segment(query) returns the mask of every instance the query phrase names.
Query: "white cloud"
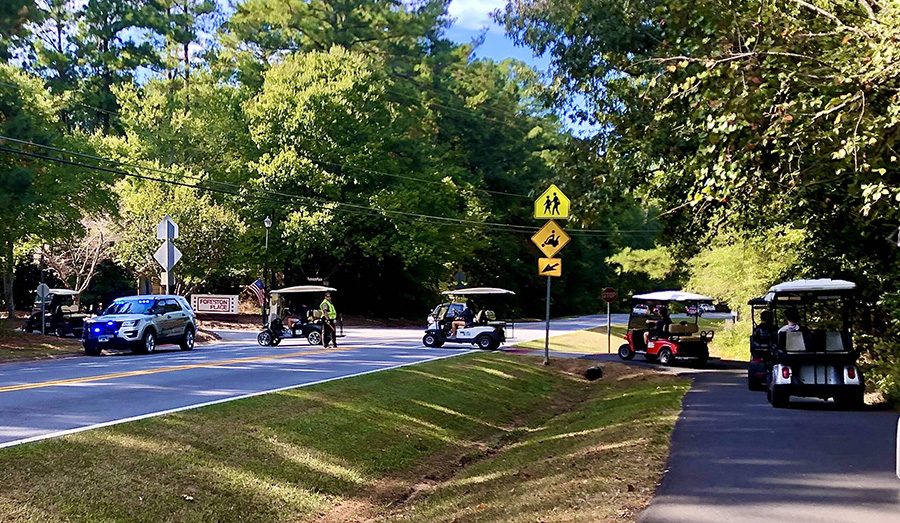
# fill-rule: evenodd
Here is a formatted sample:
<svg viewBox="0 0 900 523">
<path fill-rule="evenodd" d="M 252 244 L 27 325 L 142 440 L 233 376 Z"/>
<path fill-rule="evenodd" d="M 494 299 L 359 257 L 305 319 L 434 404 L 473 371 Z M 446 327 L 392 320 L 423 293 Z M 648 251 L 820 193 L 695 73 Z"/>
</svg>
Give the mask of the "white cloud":
<svg viewBox="0 0 900 523">
<path fill-rule="evenodd" d="M 462 28 L 471 29 L 479 29 L 493 24 L 489 16 L 491 12 L 506 5 L 506 0 L 451 0 L 449 7 L 449 14 L 456 19 L 456 25 Z"/>
</svg>

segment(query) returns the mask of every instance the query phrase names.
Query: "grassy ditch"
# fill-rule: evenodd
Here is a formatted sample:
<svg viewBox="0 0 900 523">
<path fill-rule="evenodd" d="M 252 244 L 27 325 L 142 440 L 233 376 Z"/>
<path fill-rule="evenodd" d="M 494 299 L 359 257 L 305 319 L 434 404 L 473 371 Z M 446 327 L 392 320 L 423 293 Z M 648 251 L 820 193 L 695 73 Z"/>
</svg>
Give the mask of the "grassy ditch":
<svg viewBox="0 0 900 523">
<path fill-rule="evenodd" d="M 379 519 L 440 520 L 442 507 L 467 519 L 554 519 L 560 506 L 575 519 L 630 518 L 647 503 L 664 466 L 668 437 L 687 387 L 685 380 L 618 365 L 607 365 L 607 378 L 590 384 L 579 376 L 588 363 L 575 360 L 557 361 L 547 369 L 538 358 L 492 354 L 475 354 L 278 393 L 74 435 L 55 440 L 0 450 L 0 513 L 5 521 L 342 521 L 370 518 Z M 521 490 L 496 503 L 509 481 L 519 488 L 558 485 L 552 493 L 535 498 Z"/>
</svg>

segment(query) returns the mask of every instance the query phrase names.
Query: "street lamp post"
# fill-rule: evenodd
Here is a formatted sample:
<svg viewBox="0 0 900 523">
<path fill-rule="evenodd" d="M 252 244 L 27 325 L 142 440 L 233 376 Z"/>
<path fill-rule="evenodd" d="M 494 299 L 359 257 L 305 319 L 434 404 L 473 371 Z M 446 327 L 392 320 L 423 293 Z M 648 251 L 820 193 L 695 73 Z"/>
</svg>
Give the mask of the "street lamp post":
<svg viewBox="0 0 900 523">
<path fill-rule="evenodd" d="M 269 230 L 273 223 L 269 215 L 264 219 L 263 223 L 265 227 L 265 241 L 264 262 L 265 264 L 263 277 L 265 300 L 262 310 L 263 318 L 263 326 L 267 325 L 267 314 L 269 302 L 269 292 L 270 288 L 269 273 L 268 244 Z"/>
</svg>

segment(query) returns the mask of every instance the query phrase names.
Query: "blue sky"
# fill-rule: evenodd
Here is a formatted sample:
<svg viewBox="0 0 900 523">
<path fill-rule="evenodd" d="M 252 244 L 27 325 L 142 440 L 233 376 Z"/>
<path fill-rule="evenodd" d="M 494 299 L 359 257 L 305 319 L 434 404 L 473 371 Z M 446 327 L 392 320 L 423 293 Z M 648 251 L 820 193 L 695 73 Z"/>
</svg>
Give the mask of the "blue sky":
<svg viewBox="0 0 900 523">
<path fill-rule="evenodd" d="M 487 29 L 484 42 L 476 51 L 476 56 L 501 60 L 507 58 L 516 58 L 530 64 L 535 68 L 543 72 L 547 70 L 549 60 L 544 57 L 535 57 L 529 48 L 515 46 L 511 40 L 507 38 L 502 28 L 490 19 L 490 12 L 501 8 L 506 4 L 506 0 L 452 0 L 449 7 L 450 15 L 455 18 L 455 22 L 447 33 L 447 37 L 454 41 L 461 43 L 468 43 L 478 36 L 482 30 Z"/>
</svg>

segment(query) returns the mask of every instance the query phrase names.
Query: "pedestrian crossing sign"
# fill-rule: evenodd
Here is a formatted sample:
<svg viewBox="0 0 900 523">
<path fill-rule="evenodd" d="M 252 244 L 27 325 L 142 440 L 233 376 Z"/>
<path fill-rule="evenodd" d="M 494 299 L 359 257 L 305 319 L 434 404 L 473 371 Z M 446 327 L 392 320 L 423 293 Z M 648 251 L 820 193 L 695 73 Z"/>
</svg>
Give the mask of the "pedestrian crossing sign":
<svg viewBox="0 0 900 523">
<path fill-rule="evenodd" d="M 550 184 L 552 185 L 536 199 L 534 205 L 534 218 L 539 219 L 569 219 L 570 201 L 564 194 L 555 184 Z"/>
<path fill-rule="evenodd" d="M 552 220 L 548 220 L 545 224 L 530 240 L 535 244 L 545 257 L 551 258 L 570 242 L 571 239 L 559 225 Z"/>
<path fill-rule="evenodd" d="M 562 262 L 561 258 L 538 258 L 538 275 L 548 277 L 561 277 L 562 270 L 561 266 Z"/>
</svg>

